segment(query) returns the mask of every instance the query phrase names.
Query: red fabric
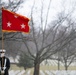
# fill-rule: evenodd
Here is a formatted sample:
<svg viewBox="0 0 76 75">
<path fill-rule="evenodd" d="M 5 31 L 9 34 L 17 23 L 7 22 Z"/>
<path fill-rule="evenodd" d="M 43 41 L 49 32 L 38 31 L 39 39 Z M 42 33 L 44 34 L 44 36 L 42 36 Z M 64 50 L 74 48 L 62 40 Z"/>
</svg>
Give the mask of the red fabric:
<svg viewBox="0 0 76 75">
<path fill-rule="evenodd" d="M 28 33 L 30 29 L 28 24 L 29 20 L 27 17 L 22 16 L 18 14 L 5 9 L 2 9 L 2 30 L 6 32 L 8 31 L 11 32 L 17 31 L 22 32 L 24 32 Z"/>
</svg>

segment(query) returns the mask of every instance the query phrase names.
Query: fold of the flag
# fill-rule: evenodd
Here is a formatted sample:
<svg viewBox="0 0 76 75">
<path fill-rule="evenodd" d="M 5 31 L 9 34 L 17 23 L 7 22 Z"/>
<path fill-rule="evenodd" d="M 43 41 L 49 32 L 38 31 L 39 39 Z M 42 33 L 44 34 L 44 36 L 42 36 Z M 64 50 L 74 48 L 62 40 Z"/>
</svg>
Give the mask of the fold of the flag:
<svg viewBox="0 0 76 75">
<path fill-rule="evenodd" d="M 23 16 L 13 12 L 6 9 L 2 8 L 2 31 L 9 32 L 23 32 L 28 33 L 30 30 L 30 28 L 28 24 L 29 20 L 29 18 Z"/>
</svg>

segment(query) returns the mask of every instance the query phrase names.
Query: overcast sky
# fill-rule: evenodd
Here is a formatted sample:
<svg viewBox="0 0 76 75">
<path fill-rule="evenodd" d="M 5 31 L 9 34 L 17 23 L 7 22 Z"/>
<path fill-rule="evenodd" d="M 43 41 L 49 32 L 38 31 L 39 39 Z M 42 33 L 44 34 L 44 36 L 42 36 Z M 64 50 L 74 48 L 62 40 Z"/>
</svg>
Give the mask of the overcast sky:
<svg viewBox="0 0 76 75">
<path fill-rule="evenodd" d="M 76 4 L 76 0 L 51 0 L 50 11 L 49 10 L 49 15 L 48 19 L 52 20 L 57 17 L 55 16 L 62 11 L 65 11 L 65 13 L 71 12 L 69 11 L 73 9 L 72 7 L 74 6 L 74 8 Z M 31 12 L 31 8 L 33 4 L 34 0 L 25 0 L 25 2 L 20 6 L 22 6 L 17 12 L 25 16 L 29 17 Z M 35 6 L 38 13 L 34 13 L 36 17 L 37 17 L 37 16 L 39 12 L 40 11 L 38 11 L 41 5 L 41 1 L 43 1 L 43 0 L 35 0 Z M 45 14 L 47 13 L 47 7 L 49 3 L 50 0 L 44 0 L 44 15 Z"/>
</svg>

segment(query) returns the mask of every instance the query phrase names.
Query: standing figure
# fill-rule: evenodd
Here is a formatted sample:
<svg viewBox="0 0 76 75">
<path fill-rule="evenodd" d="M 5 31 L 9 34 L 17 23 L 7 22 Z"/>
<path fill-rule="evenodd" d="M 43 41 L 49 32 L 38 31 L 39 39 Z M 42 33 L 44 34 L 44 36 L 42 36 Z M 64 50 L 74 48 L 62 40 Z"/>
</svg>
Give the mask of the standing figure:
<svg viewBox="0 0 76 75">
<path fill-rule="evenodd" d="M 10 66 L 10 62 L 9 57 L 8 59 L 5 55 L 6 50 L 2 49 L 4 50 L 0 50 L 0 56 L 1 54 L 0 61 L 0 75 L 9 75 L 9 71 L 8 73 Z"/>
</svg>

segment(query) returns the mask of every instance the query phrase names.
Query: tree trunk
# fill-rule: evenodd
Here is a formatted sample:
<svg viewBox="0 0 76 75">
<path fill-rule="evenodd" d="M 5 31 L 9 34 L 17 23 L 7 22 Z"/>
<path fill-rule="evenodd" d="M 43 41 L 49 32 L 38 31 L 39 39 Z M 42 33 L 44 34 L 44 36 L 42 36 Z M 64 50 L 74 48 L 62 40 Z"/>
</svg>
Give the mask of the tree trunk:
<svg viewBox="0 0 76 75">
<path fill-rule="evenodd" d="M 68 67 L 66 65 L 65 68 L 66 72 L 68 69 Z"/>
<path fill-rule="evenodd" d="M 32 75 L 39 75 L 40 64 L 39 63 L 35 63 L 37 64 L 34 64 L 34 74 Z"/>
<path fill-rule="evenodd" d="M 65 62 L 65 69 L 67 72 L 68 69 L 67 62 Z"/>
<path fill-rule="evenodd" d="M 60 70 L 60 60 L 58 58 L 58 70 Z"/>
<path fill-rule="evenodd" d="M 58 50 L 58 70 L 60 70 L 60 52 Z"/>
</svg>

